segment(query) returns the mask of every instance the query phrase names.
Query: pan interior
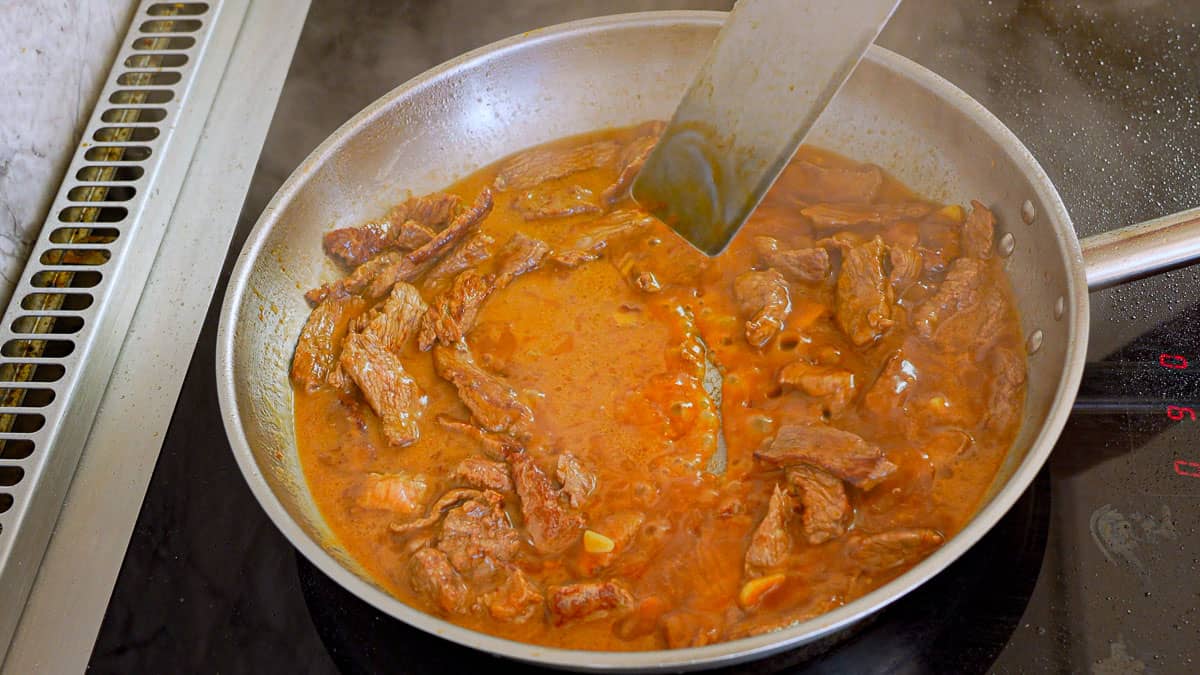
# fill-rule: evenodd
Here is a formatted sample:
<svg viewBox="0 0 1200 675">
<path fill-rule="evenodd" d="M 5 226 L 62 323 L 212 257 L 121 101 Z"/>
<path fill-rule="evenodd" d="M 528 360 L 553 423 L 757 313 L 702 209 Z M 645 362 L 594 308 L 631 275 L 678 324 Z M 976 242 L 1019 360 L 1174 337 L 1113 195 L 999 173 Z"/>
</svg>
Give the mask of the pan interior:
<svg viewBox="0 0 1200 675">
<path fill-rule="evenodd" d="M 341 128 L 296 170 L 261 217 L 231 280 L 222 319 L 218 373 L 229 435 L 248 482 L 276 523 L 325 572 L 392 615 L 457 640 L 461 630 L 420 613 L 383 594 L 337 544 L 308 493 L 295 448 L 288 372 L 292 350 L 309 310 L 301 293 L 336 274 L 321 254 L 321 233 L 376 217 L 404 196 L 430 191 L 523 148 L 571 134 L 669 117 L 716 34 L 721 15 L 710 13 L 655 13 L 595 20 L 537 32 L 469 54 L 391 92 Z M 946 202 L 984 201 L 998 216 L 998 237 L 1012 236 L 1012 253 L 1007 262 L 1026 336 L 1041 331 L 1040 348 L 1031 355 L 1025 422 L 986 500 L 1013 490 L 1006 485 L 1019 469 L 1026 482 L 1045 457 L 1059 428 L 1056 403 L 1073 392 L 1069 376 L 1078 369 L 1083 340 L 1077 326 L 1086 324 L 1086 304 L 1077 270 L 1078 248 L 1058 196 L 1019 142 L 966 95 L 896 55 L 874 47 L 809 136 L 809 142 L 859 160 L 875 162 L 921 193 Z M 889 597 L 937 571 L 981 535 L 984 527 L 964 530 L 927 564 L 826 618 L 744 642 L 742 647 L 717 646 L 671 653 L 675 667 L 695 666 L 708 661 L 737 659 L 818 638 L 842 623 L 884 604 Z M 519 658 L 553 661 L 555 650 L 502 648 L 505 641 L 472 634 L 478 643 Z M 638 665 L 636 653 L 601 664 L 593 654 L 574 667 Z M 662 653 L 641 665 L 665 664 Z"/>
</svg>

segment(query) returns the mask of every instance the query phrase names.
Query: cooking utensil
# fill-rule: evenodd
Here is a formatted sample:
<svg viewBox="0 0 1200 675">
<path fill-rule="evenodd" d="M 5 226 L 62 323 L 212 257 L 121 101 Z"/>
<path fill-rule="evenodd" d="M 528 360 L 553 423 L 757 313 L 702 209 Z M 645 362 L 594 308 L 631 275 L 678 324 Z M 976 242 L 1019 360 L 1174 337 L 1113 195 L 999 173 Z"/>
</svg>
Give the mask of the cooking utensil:
<svg viewBox="0 0 1200 675">
<path fill-rule="evenodd" d="M 841 87 L 888 20 L 901 0 L 739 0 L 721 28 L 707 57 L 633 185 L 633 197 L 701 251 L 713 256 L 723 251 L 775 181 L 825 107 Z"/>
<path fill-rule="evenodd" d="M 518 150 L 575 133 L 668 117 L 699 66 L 726 15 L 712 12 L 654 12 L 588 20 L 535 31 L 476 50 L 436 68 L 391 91 L 342 126 L 296 169 L 266 208 L 244 246 L 228 285 L 217 338 L 217 383 L 223 417 L 233 450 L 250 488 L 281 532 L 318 568 L 364 600 L 402 621 L 460 644 L 525 661 L 577 669 L 693 669 L 748 660 L 824 639 L 876 612 L 939 572 L 981 538 L 1023 493 L 1045 461 L 1070 412 L 1086 358 L 1089 279 L 1098 286 L 1150 274 L 1200 258 L 1200 209 L 1085 241 L 1086 260 L 1058 192 L 1020 140 L 976 101 L 932 72 L 887 50 L 874 46 L 810 133 L 809 141 L 848 156 L 876 162 L 921 193 L 946 202 L 984 201 L 998 216 L 997 249 L 1005 258 L 1028 343 L 1030 364 L 1023 426 L 973 520 L 931 556 L 884 586 L 831 612 L 778 631 L 698 648 L 644 652 L 585 652 L 518 643 L 465 629 L 406 605 L 379 588 L 337 542 L 312 500 L 296 455 L 288 374 L 292 350 L 309 310 L 301 292 L 336 274 L 321 253 L 321 234 L 330 228 L 359 224 L 411 192 L 431 191 Z"/>
</svg>

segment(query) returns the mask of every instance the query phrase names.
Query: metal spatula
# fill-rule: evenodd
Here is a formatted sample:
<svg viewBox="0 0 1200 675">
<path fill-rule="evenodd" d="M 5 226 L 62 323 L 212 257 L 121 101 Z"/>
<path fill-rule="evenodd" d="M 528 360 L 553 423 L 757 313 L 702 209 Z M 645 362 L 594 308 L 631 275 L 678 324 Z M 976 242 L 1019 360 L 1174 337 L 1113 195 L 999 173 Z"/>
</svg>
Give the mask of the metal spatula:
<svg viewBox="0 0 1200 675">
<path fill-rule="evenodd" d="M 718 35 L 706 61 L 678 107 L 670 123 L 633 184 L 633 196 L 638 203 L 652 212 L 697 248 L 712 256 L 722 252 L 786 165 L 818 117 L 853 70 L 901 0 L 739 0 Z"/>
</svg>

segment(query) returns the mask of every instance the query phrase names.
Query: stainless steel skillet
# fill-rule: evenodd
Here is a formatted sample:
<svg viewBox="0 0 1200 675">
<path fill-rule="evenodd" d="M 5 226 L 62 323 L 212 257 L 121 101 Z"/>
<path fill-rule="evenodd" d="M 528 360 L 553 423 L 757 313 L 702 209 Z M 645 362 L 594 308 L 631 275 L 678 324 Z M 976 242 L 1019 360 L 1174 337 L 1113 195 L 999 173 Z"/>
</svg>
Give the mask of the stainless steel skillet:
<svg viewBox="0 0 1200 675">
<path fill-rule="evenodd" d="M 998 242 L 1017 296 L 1030 356 L 1029 385 L 1023 427 L 984 502 L 968 526 L 933 555 L 891 583 L 835 611 L 776 632 L 700 648 L 631 653 L 561 650 L 514 642 L 464 629 L 405 605 L 375 585 L 339 545 L 314 505 L 296 456 L 288 372 L 292 349 L 309 310 L 301 293 L 332 273 L 321 256 L 320 237 L 328 228 L 360 223 L 411 192 L 431 191 L 519 149 L 571 134 L 669 116 L 707 51 L 724 15 L 711 12 L 659 12 L 607 17 L 535 31 L 476 50 L 398 87 L 346 123 L 307 158 L 273 198 L 249 237 L 230 280 L 217 339 L 218 390 L 227 434 L 248 484 L 276 525 L 318 568 L 364 600 L 402 621 L 460 644 L 520 660 L 575 669 L 695 669 L 753 659 L 824 638 L 876 612 L 939 572 L 981 538 L 1025 490 L 1047 457 L 1069 413 L 1083 369 L 1088 331 L 1088 291 L 1185 263 L 1200 256 L 1200 209 L 1084 241 L 1082 249 L 1056 190 L 1022 143 L 983 107 L 949 83 L 916 64 L 883 49 L 873 49 L 810 135 L 809 141 L 855 158 L 876 162 L 921 192 L 951 203 L 977 198 L 994 208 L 999 220 Z"/>
</svg>

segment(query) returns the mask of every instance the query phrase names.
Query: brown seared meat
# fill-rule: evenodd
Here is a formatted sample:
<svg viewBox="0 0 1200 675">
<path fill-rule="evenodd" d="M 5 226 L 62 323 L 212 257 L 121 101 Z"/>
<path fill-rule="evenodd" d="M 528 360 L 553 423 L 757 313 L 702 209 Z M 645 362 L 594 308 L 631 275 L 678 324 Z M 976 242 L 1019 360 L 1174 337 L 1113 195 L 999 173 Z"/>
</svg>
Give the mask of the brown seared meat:
<svg viewBox="0 0 1200 675">
<path fill-rule="evenodd" d="M 830 273 L 831 265 L 829 253 L 825 248 L 808 248 L 782 249 L 774 237 L 760 236 L 754 238 L 755 247 L 763 264 L 767 267 L 777 270 L 790 280 L 805 283 L 816 283 L 826 280 Z"/>
<path fill-rule="evenodd" d="M 576 457 L 568 451 L 559 455 L 556 466 L 556 476 L 562 486 L 562 491 L 573 507 L 579 508 L 590 494 L 595 487 L 595 477 L 583 469 Z"/>
<path fill-rule="evenodd" d="M 335 296 L 324 299 L 310 314 L 301 332 L 293 358 L 291 374 L 292 381 L 310 393 L 323 385 L 336 366 L 338 349 L 352 319 L 362 312 L 366 305 L 362 299 L 355 296 Z"/>
<path fill-rule="evenodd" d="M 1003 328 L 1009 320 L 1009 308 L 999 290 L 994 288 L 982 288 L 978 294 L 976 303 L 955 311 L 945 313 L 934 330 L 932 342 L 944 353 L 961 355 L 966 358 L 972 358 L 986 352 L 1003 333 Z"/>
<path fill-rule="evenodd" d="M 778 381 L 782 386 L 795 388 L 823 402 L 826 410 L 831 414 L 837 415 L 852 401 L 856 392 L 855 376 L 852 372 L 831 366 L 814 365 L 804 361 L 796 361 L 783 367 L 778 374 Z"/>
<path fill-rule="evenodd" d="M 404 368 L 398 357 L 389 351 L 376 339 L 366 334 L 353 334 L 347 340 L 340 358 L 340 365 L 360 389 L 368 403 L 380 418 L 384 435 L 391 444 L 402 447 L 410 445 L 419 439 L 418 419 L 423 411 L 425 403 L 425 395 Z"/>
<path fill-rule="evenodd" d="M 992 212 L 979 202 L 972 200 L 972 210 L 962 227 L 961 240 L 961 249 L 964 256 L 981 259 L 989 259 L 992 254 L 995 221 Z"/>
<path fill-rule="evenodd" d="M 468 457 L 458 464 L 452 475 L 454 479 L 468 484 L 474 487 L 493 490 L 499 492 L 511 492 L 513 488 L 507 465 L 501 462 L 492 461 L 479 457 Z"/>
<path fill-rule="evenodd" d="M 990 358 L 992 375 L 988 411 L 986 422 L 988 428 L 995 430 L 1018 425 L 1023 410 L 1024 400 L 1023 393 L 1026 376 L 1025 359 L 1013 349 L 1005 348 L 996 348 Z"/>
<path fill-rule="evenodd" d="M 512 568 L 507 571 L 503 582 L 492 592 L 484 594 L 481 598 L 491 617 L 497 620 L 512 623 L 524 623 L 538 616 L 544 608 L 544 598 L 534 583 L 519 568 Z"/>
<path fill-rule="evenodd" d="M 418 290 L 410 284 L 401 281 L 394 286 L 388 298 L 378 307 L 360 316 L 361 325 L 356 328 L 355 332 L 360 332 L 373 338 L 386 349 L 398 355 L 409 338 L 415 331 L 427 307 Z"/>
<path fill-rule="evenodd" d="M 919 251 L 911 247 L 900 245 L 891 245 L 889 249 L 889 259 L 891 267 L 888 278 L 888 284 L 893 290 L 895 297 L 899 298 L 920 279 L 923 269 L 923 259 Z"/>
<path fill-rule="evenodd" d="M 881 238 L 877 237 L 866 243 L 851 247 L 844 257 L 836 288 L 835 317 L 838 325 L 856 346 L 862 346 L 875 341 L 894 325 L 892 316 L 893 293 L 883 272 L 883 257 L 887 252 Z"/>
<path fill-rule="evenodd" d="M 418 339 L 419 348 L 425 352 L 438 343 L 448 346 L 459 342 L 473 326 L 483 304 L 496 288 L 495 275 L 484 275 L 473 269 L 468 269 L 455 277 L 450 287 L 431 302 L 431 306 L 422 319 Z"/>
<path fill-rule="evenodd" d="M 361 226 L 336 229 L 324 234 L 323 247 L 328 255 L 349 266 L 357 266 L 385 251 L 397 249 L 414 249 L 426 243 L 434 234 L 434 230 L 447 222 L 461 203 L 460 196 L 441 193 L 436 193 L 411 199 L 393 208 L 386 219 Z"/>
<path fill-rule="evenodd" d="M 563 551 L 579 539 L 579 531 L 583 526 L 583 518 L 563 504 L 560 498 L 560 491 L 554 487 L 549 478 L 526 452 L 510 453 L 510 464 L 513 482 L 521 502 L 521 510 L 525 525 L 535 548 L 546 553 L 555 553 Z"/>
<path fill-rule="evenodd" d="M 436 545 L 446 556 L 455 569 L 467 579 L 478 580 L 491 578 L 515 555 L 520 545 L 520 537 L 510 523 L 502 507 L 503 497 L 495 491 L 485 490 L 481 497 L 468 500 L 447 512 L 443 520 L 441 532 Z"/>
<path fill-rule="evenodd" d="M 520 451 L 521 445 L 511 437 L 486 431 L 473 424 L 454 419 L 444 414 L 439 414 L 436 419 L 439 425 L 450 431 L 470 437 L 477 442 L 486 453 L 495 459 L 504 459 L 509 452 Z"/>
<path fill-rule="evenodd" d="M 649 227 L 656 221 L 654 217 L 638 209 L 617 209 L 589 223 L 587 229 L 569 247 L 554 252 L 550 257 L 555 263 L 567 268 L 574 268 L 584 263 L 598 259 L 610 244 L 614 244 Z"/>
<path fill-rule="evenodd" d="M 362 491 L 357 503 L 361 508 L 390 511 L 400 514 L 409 514 L 418 510 L 424 503 L 427 487 L 425 480 L 420 477 L 414 477 L 401 473 L 368 473 Z"/>
<path fill-rule="evenodd" d="M 913 323 L 919 335 L 926 338 L 932 337 L 939 324 L 947 318 L 976 304 L 979 298 L 979 291 L 985 268 L 982 261 L 972 258 L 957 258 L 951 265 L 944 280 L 933 295 L 916 309 L 913 315 Z"/>
<path fill-rule="evenodd" d="M 423 280 L 423 287 L 427 289 L 433 288 L 443 280 L 452 278 L 462 272 L 477 266 L 492 255 L 492 250 L 495 240 L 491 235 L 483 232 L 476 232 L 437 263 L 425 276 Z"/>
<path fill-rule="evenodd" d="M 449 223 L 458 211 L 462 203 L 462 199 L 458 195 L 445 193 L 433 193 L 420 197 L 411 198 L 393 207 L 388 214 L 388 220 L 395 224 L 411 221 L 417 222 L 436 231 L 441 229 Z"/>
<path fill-rule="evenodd" d="M 537 269 L 550 251 L 549 246 L 540 240 L 521 233 L 515 233 L 497 253 L 496 277 L 499 288 L 507 287 L 516 278 Z"/>
<path fill-rule="evenodd" d="M 864 206 L 845 204 L 818 204 L 801 210 L 802 214 L 810 219 L 816 228 L 825 230 L 841 228 L 856 225 L 886 225 L 903 220 L 915 220 L 927 216 L 934 210 L 932 206 L 924 203 L 906 203 L 899 204 Z"/>
<path fill-rule="evenodd" d="M 513 200 L 512 207 L 527 221 L 533 221 L 589 214 L 597 214 L 603 211 L 592 191 L 582 186 L 574 185 L 547 190 L 536 189 L 525 192 Z"/>
<path fill-rule="evenodd" d="M 598 141 L 582 145 L 565 147 L 537 148 L 520 153 L 502 165 L 494 183 L 497 190 L 526 190 L 537 186 L 547 181 L 565 177 L 580 172 L 613 164 L 620 152 L 620 146 L 612 141 Z"/>
<path fill-rule="evenodd" d="M 745 325 L 745 335 L 748 342 L 753 346 L 760 348 L 764 346 L 774 338 L 782 328 L 791 309 L 789 289 L 786 281 L 780 273 L 774 270 L 765 271 L 748 271 L 738 276 L 734 282 L 734 295 L 743 315 L 749 317 Z"/>
<path fill-rule="evenodd" d="M 748 575 L 756 576 L 783 565 L 791 549 L 792 539 L 788 532 L 788 524 L 792 506 L 789 496 L 779 485 L 775 485 L 766 513 L 753 533 L 745 558 L 745 567 Z"/>
<path fill-rule="evenodd" d="M 487 372 L 476 364 L 472 355 L 464 346 L 455 347 L 437 346 L 434 350 L 434 362 L 439 375 L 455 386 L 460 398 L 471 412 L 476 422 L 485 430 L 495 432 L 507 432 L 514 435 L 520 435 L 526 433 L 533 420 L 533 414 L 529 407 L 521 400 L 516 391 L 499 377 Z"/>
<path fill-rule="evenodd" d="M 610 581 L 577 583 L 551 588 L 548 595 L 547 604 L 557 626 L 573 622 L 600 619 L 628 609 L 633 603 L 633 595 L 620 584 Z"/>
<path fill-rule="evenodd" d="M 868 490 L 895 471 L 896 466 L 885 458 L 878 447 L 865 441 L 858 435 L 821 424 L 785 424 L 780 428 L 775 437 L 756 452 L 755 457 L 779 465 L 811 464 L 863 490 Z"/>
<path fill-rule="evenodd" d="M 850 558 L 867 569 L 874 571 L 882 571 L 917 561 L 925 557 L 944 542 L 944 536 L 935 530 L 924 528 L 899 528 L 876 534 L 856 534 L 851 538 L 847 549 Z"/>
<path fill-rule="evenodd" d="M 447 491 L 440 497 L 423 517 L 400 523 L 393 523 L 388 527 L 393 533 L 402 534 L 425 528 L 435 524 L 440 520 L 444 511 L 460 502 L 471 499 L 486 500 L 485 491 L 467 488 L 458 488 Z"/>
<path fill-rule="evenodd" d="M 789 483 L 797 493 L 801 507 L 801 521 L 806 541 L 811 544 L 820 544 L 842 536 L 846 531 L 847 523 L 852 512 L 843 481 L 822 470 L 805 464 L 788 467 L 786 474 Z"/>
<path fill-rule="evenodd" d="M 403 265 L 407 254 L 402 251 L 395 250 L 382 253 L 358 266 L 350 275 L 307 291 L 305 297 L 311 304 L 317 304 L 323 301 L 328 297 L 363 294 L 376 278 L 385 271 L 389 274 L 393 274 L 393 269 Z M 416 276 L 414 267 L 412 277 Z"/>
<path fill-rule="evenodd" d="M 646 160 L 658 141 L 666 125 L 659 122 L 654 122 L 643 126 L 638 135 L 627 145 L 623 148 L 618 159 L 618 177 L 611 185 L 604 190 L 601 196 L 605 204 L 611 206 L 625 197 L 634 179 L 640 171 Z"/>
<path fill-rule="evenodd" d="M 918 373 L 915 365 L 904 357 L 903 351 L 898 351 L 889 357 L 881 372 L 864 394 L 862 404 L 866 410 L 881 419 L 894 419 L 897 414 L 903 412 L 904 405 L 915 384 Z"/>
<path fill-rule="evenodd" d="M 792 162 L 789 167 L 791 175 L 789 184 L 794 186 L 796 196 L 803 201 L 812 202 L 850 203 L 865 204 L 874 200 L 882 184 L 883 176 L 881 170 L 875 166 L 864 166 L 852 168 L 842 168 L 821 166 L 801 160 Z"/>
<path fill-rule="evenodd" d="M 451 565 L 446 555 L 440 551 L 432 548 L 422 548 L 413 555 L 409 563 L 409 578 L 412 589 L 446 613 L 462 613 L 468 610 L 471 600 L 471 594 L 465 582 Z"/>
</svg>

